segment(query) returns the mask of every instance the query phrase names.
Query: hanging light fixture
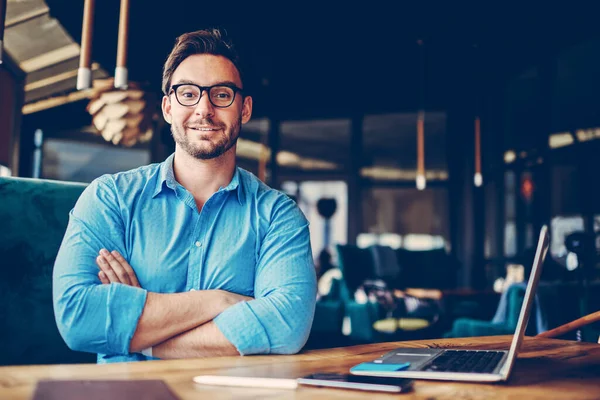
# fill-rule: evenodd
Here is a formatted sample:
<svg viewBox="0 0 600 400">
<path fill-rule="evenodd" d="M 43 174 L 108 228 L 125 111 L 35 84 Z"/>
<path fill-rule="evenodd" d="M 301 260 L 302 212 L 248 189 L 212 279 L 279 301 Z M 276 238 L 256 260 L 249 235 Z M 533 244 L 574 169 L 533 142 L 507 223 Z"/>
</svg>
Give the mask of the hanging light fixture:
<svg viewBox="0 0 600 400">
<path fill-rule="evenodd" d="M 480 108 L 480 75 L 481 67 L 477 43 L 474 45 L 475 61 L 475 69 L 474 73 L 475 79 L 475 100 L 476 102 L 475 107 L 474 132 L 474 167 L 475 171 L 474 176 L 474 185 L 477 187 L 481 187 L 483 183 L 481 160 L 481 131 Z"/>
<path fill-rule="evenodd" d="M 92 84 L 91 61 L 92 34 L 93 28 L 94 0 L 85 0 L 84 9 L 81 44 L 80 61 L 77 78 L 77 90 L 91 89 Z"/>
<path fill-rule="evenodd" d="M 481 130 L 480 117 L 476 115 L 475 120 L 475 166 L 474 183 L 476 187 L 480 187 L 483 182 L 481 170 Z"/>
<path fill-rule="evenodd" d="M 134 82 L 130 82 L 127 89 L 114 89 L 115 84 L 112 78 L 94 80 L 92 96 L 86 110 L 92 117 L 92 123 L 102 137 L 108 142 L 126 147 L 130 147 L 138 143 L 148 142 L 153 136 L 153 119 L 158 102 L 153 92 L 146 91 L 144 87 Z"/>
<path fill-rule="evenodd" d="M 118 39 L 117 56 L 115 72 L 114 87 L 118 89 L 126 89 L 128 85 L 128 70 L 126 65 L 127 55 L 127 46 L 129 26 L 128 27 L 129 17 L 129 0 L 121 0 L 119 26 Z"/>
<path fill-rule="evenodd" d="M 424 110 L 419 110 L 417 120 L 417 167 L 416 182 L 416 186 L 418 190 L 422 190 L 426 188 L 426 183 L 424 161 Z"/>
<path fill-rule="evenodd" d="M 153 120 L 157 106 L 156 96 L 151 92 L 147 91 L 144 84 L 128 81 L 128 71 L 126 67 L 129 14 L 129 0 L 121 0 L 119 27 L 115 75 L 114 79 L 94 80 L 92 95 L 87 110 L 92 117 L 92 122 L 97 131 L 105 140 L 114 144 L 128 147 L 149 141 L 153 134 Z M 93 4 L 93 0 L 86 0 L 86 7 L 88 7 L 88 2 Z M 90 62 L 89 51 L 86 62 Z M 84 12 L 87 17 L 91 12 Z M 91 26 L 91 22 L 86 25 Z"/>
<path fill-rule="evenodd" d="M 419 44 L 421 65 L 420 66 L 421 71 L 419 109 L 417 117 L 417 161 L 416 184 L 417 190 L 424 190 L 426 186 L 424 151 L 425 146 L 424 135 L 424 118 L 425 114 L 424 107 L 424 99 L 425 81 L 424 77 L 425 71 L 424 72 L 425 67 L 423 45 L 423 41 L 418 39 L 417 44 Z"/>
<path fill-rule="evenodd" d="M 4 30 L 6 14 L 7 2 L 7 0 L 0 0 L 0 63 L 1 65 L 3 63 L 2 59 L 4 58 L 2 56 L 3 52 L 3 44 Z"/>
</svg>

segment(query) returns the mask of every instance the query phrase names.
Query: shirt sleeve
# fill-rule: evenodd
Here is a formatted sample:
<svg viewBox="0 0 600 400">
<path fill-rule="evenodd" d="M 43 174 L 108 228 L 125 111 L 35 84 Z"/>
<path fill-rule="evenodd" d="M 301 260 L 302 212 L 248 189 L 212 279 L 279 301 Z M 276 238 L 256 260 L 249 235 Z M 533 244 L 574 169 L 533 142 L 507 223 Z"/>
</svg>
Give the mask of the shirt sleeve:
<svg viewBox="0 0 600 400">
<path fill-rule="evenodd" d="M 274 209 L 270 225 L 261 245 L 257 261 L 257 269 L 255 281 L 255 299 L 248 302 L 241 302 L 227 309 L 215 318 L 214 322 L 227 339 L 233 344 L 242 355 L 253 354 L 293 354 L 301 350 L 309 335 L 314 315 L 316 299 L 316 278 L 311 249 L 308 222 L 293 200 L 286 197 Z"/>
<path fill-rule="evenodd" d="M 100 249 L 117 250 L 127 259 L 125 240 L 125 229 L 119 206 L 118 196 L 111 177 L 106 175 L 97 179 L 86 188 L 70 213 L 68 226 L 56 259 L 53 272 L 53 302 L 56 322 L 60 333 L 69 347 L 74 350 L 96 353 L 122 355 L 129 354 L 129 346 L 146 301 L 147 290 L 122 284 L 101 284 L 98 275 L 99 269 L 95 262 Z"/>
</svg>

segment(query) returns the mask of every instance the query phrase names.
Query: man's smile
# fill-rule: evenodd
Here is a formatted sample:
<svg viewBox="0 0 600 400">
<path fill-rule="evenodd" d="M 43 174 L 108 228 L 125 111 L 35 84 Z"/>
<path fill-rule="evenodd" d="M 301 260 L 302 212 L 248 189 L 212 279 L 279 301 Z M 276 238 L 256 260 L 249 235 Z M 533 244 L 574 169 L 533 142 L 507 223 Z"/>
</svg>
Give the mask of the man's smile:
<svg viewBox="0 0 600 400">
<path fill-rule="evenodd" d="M 222 129 L 218 127 L 214 127 L 196 126 L 189 126 L 186 128 L 194 130 L 203 132 L 216 131 Z"/>
</svg>

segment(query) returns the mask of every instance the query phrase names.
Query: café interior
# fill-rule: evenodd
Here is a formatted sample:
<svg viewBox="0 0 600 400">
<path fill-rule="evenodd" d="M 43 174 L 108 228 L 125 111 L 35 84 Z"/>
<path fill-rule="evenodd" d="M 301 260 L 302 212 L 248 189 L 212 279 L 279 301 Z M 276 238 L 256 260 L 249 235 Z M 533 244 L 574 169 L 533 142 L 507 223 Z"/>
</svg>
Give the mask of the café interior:
<svg viewBox="0 0 600 400">
<path fill-rule="evenodd" d="M 0 339 L 0 365 L 11 378 L 0 382 L 10 398 L 30 398 L 39 379 L 91 378 L 96 370 L 58 370 L 49 377 L 36 368 L 25 384 L 15 367 L 95 364 L 95 354 L 71 351 L 57 330 L 52 304 L 52 269 L 72 208 L 85 187 L 97 177 L 164 161 L 176 147 L 160 111 L 162 66 L 178 34 L 210 27 L 223 28 L 237 48 L 245 69 L 244 86 L 255 102 L 251 120 L 243 126 L 237 144 L 237 165 L 294 199 L 310 223 L 310 237 L 317 281 L 317 300 L 311 332 L 301 354 L 309 355 L 341 348 L 357 349 L 397 342 L 460 340 L 468 345 L 470 338 L 510 337 L 516 329 L 541 227 L 548 226 L 550 241 L 526 334 L 530 338 L 576 321 L 552 336 L 555 340 L 585 347 L 592 360 L 584 364 L 591 381 L 600 381 L 600 114 L 600 37 L 593 11 L 584 7 L 552 7 L 528 2 L 518 6 L 429 2 L 359 8 L 346 4 L 322 6 L 318 12 L 302 2 L 279 6 L 172 1 L 165 3 L 120 1 L 0 0 L 0 274 Z M 181 383 L 169 382 L 169 365 L 156 362 L 172 389 L 183 399 L 200 395 Z M 105 377 L 133 379 L 137 373 L 105 369 Z M 81 68 L 88 70 L 90 82 L 81 82 Z M 249 394 L 232 392 L 235 398 Z"/>
</svg>

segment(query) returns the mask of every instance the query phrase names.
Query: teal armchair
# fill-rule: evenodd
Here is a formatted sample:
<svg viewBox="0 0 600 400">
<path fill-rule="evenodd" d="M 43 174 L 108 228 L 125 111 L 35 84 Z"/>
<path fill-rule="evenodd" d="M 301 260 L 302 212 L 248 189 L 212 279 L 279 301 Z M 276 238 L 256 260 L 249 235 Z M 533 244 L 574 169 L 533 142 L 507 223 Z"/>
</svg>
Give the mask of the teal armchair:
<svg viewBox="0 0 600 400">
<path fill-rule="evenodd" d="M 572 282 L 540 282 L 537 289 L 528 325 L 526 331 L 526 335 L 535 335 L 554 328 L 580 317 L 580 289 L 578 285 Z M 494 320 L 486 321 L 468 318 L 460 318 L 454 321 L 451 331 L 446 333 L 444 337 L 463 337 L 486 336 L 514 334 L 518 319 L 524 299 L 526 283 L 512 284 L 502 296 Z M 600 282 L 595 282 L 589 287 L 590 295 L 588 310 L 600 310 Z M 585 328 L 583 340 L 596 341 L 600 332 L 600 324 L 593 324 Z M 575 332 L 570 332 L 561 339 L 575 339 Z"/>
<path fill-rule="evenodd" d="M 320 334 L 341 335 L 342 331 L 342 326 L 344 315 L 344 304 L 341 298 L 341 281 L 338 279 L 333 279 L 331 285 L 330 292 L 325 296 L 319 298 L 316 304 L 315 313 L 311 330 L 311 334 Z"/>
<path fill-rule="evenodd" d="M 52 275 L 53 265 L 68 222 L 68 215 L 86 185 L 82 184 L 20 178 L 0 178 L 0 272 L 0 304 L 0 365 L 67 363 L 96 362 L 96 354 L 75 352 L 68 348 L 59 334 L 55 321 L 52 303 Z"/>
<path fill-rule="evenodd" d="M 448 338 L 470 337 L 483 336 L 510 335 L 515 332 L 520 310 L 525 294 L 525 287 L 522 285 L 511 285 L 503 295 L 505 298 L 500 301 L 499 308 L 493 320 L 489 321 L 467 318 L 458 318 L 453 323 L 451 331 L 443 335 Z M 531 334 L 531 331 L 534 324 L 529 324 L 527 330 L 527 334 Z"/>
<path fill-rule="evenodd" d="M 343 245 L 337 244 L 336 248 L 338 255 L 338 263 L 343 276 L 340 282 L 340 293 L 350 325 L 350 333 L 349 337 L 352 341 L 360 343 L 420 339 L 431 337 L 439 337 L 438 324 L 440 310 L 437 304 L 432 304 L 427 300 L 419 299 L 412 296 L 405 296 L 405 300 L 396 300 L 395 307 L 391 308 L 387 299 L 379 297 L 382 303 L 368 300 L 361 302 L 356 301 L 354 295 L 357 288 L 367 280 L 385 282 L 385 287 L 380 295 L 387 291 L 401 287 L 402 283 L 400 267 L 394 250 L 388 247 L 375 245 L 365 249 L 352 245 Z M 413 304 L 410 310 L 406 304 Z M 371 293 L 377 297 L 376 291 Z"/>
<path fill-rule="evenodd" d="M 354 294 L 356 290 L 365 279 L 373 278 L 373 261 L 369 249 L 362 249 L 353 245 L 345 245 L 337 244 L 336 249 L 338 257 L 338 263 L 343 276 L 339 283 L 339 291 L 340 297 L 344 305 L 345 316 L 349 318 L 351 332 L 349 337 L 352 341 L 359 342 L 374 342 L 378 340 L 378 333 L 373 329 L 373 325 L 376 321 L 385 317 L 385 313 L 379 304 L 370 302 L 362 303 L 355 301 Z"/>
</svg>

